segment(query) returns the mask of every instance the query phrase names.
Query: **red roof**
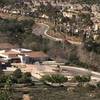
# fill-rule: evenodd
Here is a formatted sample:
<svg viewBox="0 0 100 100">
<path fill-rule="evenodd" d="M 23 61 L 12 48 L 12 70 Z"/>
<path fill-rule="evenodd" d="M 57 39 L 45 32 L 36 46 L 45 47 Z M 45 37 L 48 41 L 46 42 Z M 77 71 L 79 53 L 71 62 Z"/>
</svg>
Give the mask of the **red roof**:
<svg viewBox="0 0 100 100">
<path fill-rule="evenodd" d="M 34 51 L 27 53 L 23 53 L 31 57 L 38 58 L 47 57 L 49 56 L 44 53 L 45 52 L 38 51 Z"/>
<path fill-rule="evenodd" d="M 8 56 L 9 57 L 15 58 L 18 57 L 18 56 L 20 53 L 13 51 L 7 51 L 3 53 L 1 53 Z"/>
</svg>

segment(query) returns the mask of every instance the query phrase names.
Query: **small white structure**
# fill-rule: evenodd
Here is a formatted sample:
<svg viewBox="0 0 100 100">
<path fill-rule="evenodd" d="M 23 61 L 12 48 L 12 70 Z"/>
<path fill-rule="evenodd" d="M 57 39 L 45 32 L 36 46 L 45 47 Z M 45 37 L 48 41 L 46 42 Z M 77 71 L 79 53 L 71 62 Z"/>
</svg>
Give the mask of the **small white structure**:
<svg viewBox="0 0 100 100">
<path fill-rule="evenodd" d="M 66 17 L 70 17 L 71 18 L 73 14 L 68 12 L 63 12 L 63 16 Z"/>
<path fill-rule="evenodd" d="M 95 24 L 94 27 L 94 29 L 96 32 L 99 28 L 98 24 Z"/>
<path fill-rule="evenodd" d="M 43 18 L 47 19 L 50 18 L 46 15 L 44 14 L 40 17 Z"/>
<path fill-rule="evenodd" d="M 95 34 L 93 37 L 94 41 L 95 40 L 100 36 L 96 34 Z"/>
<path fill-rule="evenodd" d="M 13 14 L 20 14 L 20 11 L 18 10 L 11 10 L 10 13 Z"/>
</svg>

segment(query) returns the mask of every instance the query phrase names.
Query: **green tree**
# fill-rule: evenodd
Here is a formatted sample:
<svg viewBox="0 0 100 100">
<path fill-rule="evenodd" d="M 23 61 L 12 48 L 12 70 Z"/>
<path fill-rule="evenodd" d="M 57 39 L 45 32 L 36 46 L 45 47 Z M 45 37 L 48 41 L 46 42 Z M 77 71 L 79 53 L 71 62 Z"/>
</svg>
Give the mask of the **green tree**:
<svg viewBox="0 0 100 100">
<path fill-rule="evenodd" d="M 100 88 L 100 82 L 98 82 L 97 85 L 98 88 Z"/>
<path fill-rule="evenodd" d="M 0 83 L 6 83 L 6 79 L 7 80 L 9 76 L 7 76 L 3 74 L 1 75 L 0 76 Z"/>
<path fill-rule="evenodd" d="M 9 93 L 7 92 L 9 91 L 1 90 L 0 91 L 0 100 L 11 100 L 10 97 Z"/>
<path fill-rule="evenodd" d="M 85 88 L 90 91 L 94 91 L 96 88 L 96 86 L 91 84 L 86 84 Z"/>
<path fill-rule="evenodd" d="M 32 73 L 27 72 L 25 73 L 23 73 L 22 77 L 18 79 L 18 83 L 32 83 L 31 74 Z"/>
<path fill-rule="evenodd" d="M 82 83 L 86 82 L 89 82 L 91 80 L 91 76 L 89 75 L 84 75 L 82 76 L 75 76 L 75 80 L 79 82 L 84 82 Z"/>
<path fill-rule="evenodd" d="M 21 78 L 22 77 L 22 73 L 20 69 L 16 69 L 13 73 L 13 76 L 17 78 Z"/>
<path fill-rule="evenodd" d="M 13 93 L 13 87 L 12 82 L 10 77 L 9 76 L 5 83 L 4 88 L 5 89 L 0 89 L 0 100 L 12 100 L 11 97 L 12 99 Z"/>
<path fill-rule="evenodd" d="M 13 83 L 12 82 L 11 77 L 7 77 L 9 78 L 7 79 L 4 87 L 5 89 L 6 90 L 11 92 L 12 91 L 12 87 Z"/>
</svg>

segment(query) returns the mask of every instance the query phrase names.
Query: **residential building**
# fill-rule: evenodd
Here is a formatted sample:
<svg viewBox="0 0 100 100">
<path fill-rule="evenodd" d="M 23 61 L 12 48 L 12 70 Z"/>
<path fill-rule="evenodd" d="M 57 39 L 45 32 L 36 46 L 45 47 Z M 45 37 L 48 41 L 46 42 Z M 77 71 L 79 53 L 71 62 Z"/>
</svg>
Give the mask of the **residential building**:
<svg viewBox="0 0 100 100">
<path fill-rule="evenodd" d="M 18 49 L 5 50 L 1 50 L 0 53 L 0 58 L 1 56 L 2 60 L 7 61 L 13 63 L 21 63 L 32 64 L 36 62 L 40 62 L 45 61 L 49 59 L 49 56 L 44 53 L 45 52 L 39 51 L 34 51 L 27 49 L 20 48 Z"/>
</svg>

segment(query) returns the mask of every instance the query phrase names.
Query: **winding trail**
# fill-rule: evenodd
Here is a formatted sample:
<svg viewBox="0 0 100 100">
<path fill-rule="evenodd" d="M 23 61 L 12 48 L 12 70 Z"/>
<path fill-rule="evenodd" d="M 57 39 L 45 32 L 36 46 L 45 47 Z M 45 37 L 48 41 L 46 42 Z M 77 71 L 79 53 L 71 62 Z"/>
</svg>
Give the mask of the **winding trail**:
<svg viewBox="0 0 100 100">
<path fill-rule="evenodd" d="M 60 65 L 61 69 L 62 69 L 61 74 L 62 74 L 69 77 L 71 76 L 72 78 L 72 76 L 83 75 L 81 76 L 86 75 L 91 75 L 91 79 L 92 81 L 90 82 L 95 83 L 99 81 L 100 81 L 100 73 L 98 72 L 93 71 L 88 69 L 82 68 L 80 68 L 76 66 L 72 67 L 73 66 L 64 66 Z M 42 75 L 44 75 L 46 73 L 53 73 L 57 72 L 57 65 L 55 64 L 56 65 L 52 64 L 54 65 L 47 64 L 43 64 L 45 65 L 36 65 L 32 66 L 34 65 L 29 66 L 31 65 L 27 66 L 28 70 L 30 67 L 30 71 L 33 77 L 37 78 L 35 79 L 40 79 Z"/>
<path fill-rule="evenodd" d="M 100 81 L 100 73 L 98 72 L 97 72 L 90 70 L 82 68 L 75 67 L 69 66 L 61 66 L 61 68 L 67 69 L 69 71 L 73 71 L 74 72 L 78 75 L 82 75 L 86 74 L 89 75 L 90 74 L 92 79 L 94 79 L 98 81 Z"/>
<path fill-rule="evenodd" d="M 61 66 L 61 68 L 64 68 L 66 70 L 64 74 L 66 75 L 67 72 L 70 72 L 74 75 L 78 75 L 91 74 L 91 78 L 95 81 L 100 81 L 100 73 L 98 72 L 92 71 L 87 69 L 75 67 L 69 66 Z M 42 23 L 38 23 L 39 26 L 40 24 L 40 27 L 44 29 L 43 30 L 44 31 L 39 31 L 39 34 L 37 31 L 36 35 L 41 35 L 51 40 L 56 41 L 64 42 L 64 40 L 60 38 L 56 38 L 49 35 L 47 33 L 49 29 L 49 26 L 46 24 Z M 79 45 L 82 43 L 80 42 L 78 42 L 72 41 L 68 39 L 67 41 L 72 44 Z M 44 28 L 43 27 L 46 27 Z M 49 65 L 49 67 L 50 67 L 50 66 Z M 54 67 L 54 66 L 53 65 L 53 67 Z"/>
<path fill-rule="evenodd" d="M 44 37 L 49 39 L 53 41 L 64 42 L 64 39 L 60 38 L 57 38 L 52 36 L 48 34 L 49 26 L 49 25 L 42 23 L 38 23 L 39 28 L 38 26 L 38 28 L 34 28 L 32 33 L 33 33 L 38 36 L 41 35 Z M 77 45 L 80 45 L 82 43 L 80 42 L 76 42 L 69 39 L 66 39 L 69 43 Z"/>
</svg>

